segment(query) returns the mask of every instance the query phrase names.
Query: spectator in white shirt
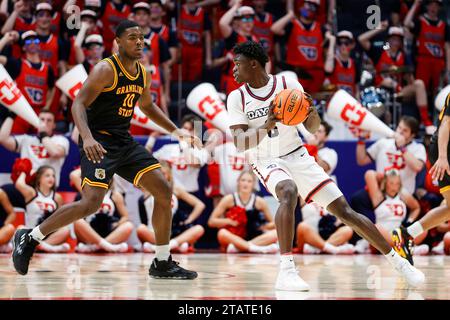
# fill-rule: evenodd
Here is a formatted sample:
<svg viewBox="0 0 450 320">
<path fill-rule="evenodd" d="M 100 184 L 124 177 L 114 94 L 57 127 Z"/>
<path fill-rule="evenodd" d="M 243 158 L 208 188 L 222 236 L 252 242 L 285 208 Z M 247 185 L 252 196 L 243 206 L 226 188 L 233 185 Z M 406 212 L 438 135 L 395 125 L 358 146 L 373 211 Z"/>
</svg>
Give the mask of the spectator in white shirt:
<svg viewBox="0 0 450 320">
<path fill-rule="evenodd" d="M 6 118 L 0 129 L 0 144 L 8 150 L 12 152 L 20 153 L 20 157 L 30 159 L 32 166 L 32 171 L 44 165 L 49 165 L 55 169 L 56 177 L 56 185 L 59 185 L 61 169 L 68 154 L 70 145 L 68 139 L 62 135 L 54 135 L 55 125 L 55 115 L 49 111 L 40 111 L 39 118 L 42 124 L 38 131 L 38 135 L 11 135 L 11 130 L 14 122 L 13 117 Z"/>
</svg>

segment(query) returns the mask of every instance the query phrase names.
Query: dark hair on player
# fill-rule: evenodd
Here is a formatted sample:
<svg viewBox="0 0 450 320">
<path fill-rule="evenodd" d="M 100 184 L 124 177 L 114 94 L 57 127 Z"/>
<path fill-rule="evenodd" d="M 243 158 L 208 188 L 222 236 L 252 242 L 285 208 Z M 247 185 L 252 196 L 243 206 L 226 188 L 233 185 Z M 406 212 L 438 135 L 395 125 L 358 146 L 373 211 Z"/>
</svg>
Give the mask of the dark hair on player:
<svg viewBox="0 0 450 320">
<path fill-rule="evenodd" d="M 400 120 L 400 121 L 404 122 L 407 127 L 410 128 L 411 132 L 416 137 L 419 131 L 419 127 L 420 125 L 417 119 L 411 116 L 402 116 Z"/>
<path fill-rule="evenodd" d="M 129 20 L 122 20 L 118 25 L 116 29 L 116 37 L 120 37 L 127 29 L 135 27 L 139 27 L 139 26 L 136 22 Z"/>
<path fill-rule="evenodd" d="M 263 68 L 265 65 L 269 60 L 269 58 L 265 50 L 260 43 L 252 41 L 246 41 L 248 42 L 240 43 L 234 46 L 233 50 L 234 54 L 241 54 L 248 58 L 257 60 Z"/>
<path fill-rule="evenodd" d="M 323 120 L 321 121 L 321 125 L 323 125 L 325 129 L 326 136 L 328 136 L 332 130 L 333 128 L 329 123 Z"/>
</svg>

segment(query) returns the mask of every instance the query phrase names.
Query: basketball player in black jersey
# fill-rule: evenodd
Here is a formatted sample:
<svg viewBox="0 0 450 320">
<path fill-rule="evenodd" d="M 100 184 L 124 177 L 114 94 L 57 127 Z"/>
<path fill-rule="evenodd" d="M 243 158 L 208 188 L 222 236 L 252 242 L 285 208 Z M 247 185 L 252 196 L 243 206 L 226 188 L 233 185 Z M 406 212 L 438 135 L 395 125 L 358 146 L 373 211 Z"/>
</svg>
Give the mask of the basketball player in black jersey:
<svg viewBox="0 0 450 320">
<path fill-rule="evenodd" d="M 413 242 L 412 240 L 424 232 L 433 228 L 444 222 L 450 220 L 450 171 L 449 162 L 450 142 L 449 138 L 450 130 L 450 93 L 446 98 L 445 103 L 439 115 L 439 123 L 438 128 L 433 135 L 429 149 L 428 154 L 432 167 L 429 172 L 434 180 L 438 180 L 440 192 L 446 201 L 445 205 L 440 206 L 429 211 L 424 217 L 407 228 L 401 227 L 392 231 L 392 238 L 394 242 L 394 247 L 398 253 L 412 262 L 412 248 Z"/>
<path fill-rule="evenodd" d="M 119 49 L 119 53 L 103 60 L 96 65 L 74 101 L 72 112 L 75 123 L 80 133 L 80 145 L 82 180 L 82 200 L 61 207 L 42 224 L 33 229 L 22 229 L 17 231 L 14 237 L 13 263 L 17 272 L 23 275 L 27 273 L 30 260 L 38 243 L 51 233 L 77 220 L 85 217 L 97 211 L 101 204 L 115 172 L 135 185 L 144 188 L 155 197 L 155 208 L 152 222 L 155 230 L 156 242 L 156 255 L 149 269 L 150 276 L 156 278 L 193 279 L 197 277 L 196 272 L 183 269 L 171 259 L 169 247 L 171 224 L 171 189 L 160 169 L 160 164 L 144 147 L 134 141 L 128 130 L 135 106 L 138 99 L 140 108 L 146 115 L 177 138 L 197 147 L 202 146 L 199 139 L 177 128 L 152 101 L 144 66 L 138 62 L 143 53 L 144 37 L 142 30 L 135 22 L 124 20 L 117 26 L 116 39 Z"/>
</svg>

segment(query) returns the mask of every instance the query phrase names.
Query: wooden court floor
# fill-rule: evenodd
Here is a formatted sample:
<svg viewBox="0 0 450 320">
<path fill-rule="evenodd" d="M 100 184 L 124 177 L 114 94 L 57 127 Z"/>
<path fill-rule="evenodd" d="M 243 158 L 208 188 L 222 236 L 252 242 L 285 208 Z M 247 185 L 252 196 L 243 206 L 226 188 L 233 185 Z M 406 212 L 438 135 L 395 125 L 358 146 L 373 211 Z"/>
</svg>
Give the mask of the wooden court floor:
<svg viewBox="0 0 450 320">
<path fill-rule="evenodd" d="M 273 289 L 278 269 L 278 255 L 196 253 L 185 255 L 174 255 L 175 260 L 181 261 L 182 265 L 199 272 L 199 278 L 193 281 L 167 280 L 157 280 L 148 278 L 148 268 L 154 256 L 150 254 L 135 253 L 131 254 L 100 255 L 74 254 L 36 254 L 33 259 L 30 271 L 26 276 L 17 275 L 13 270 L 10 255 L 0 254 L 0 299 L 163 299 L 167 300 L 186 299 L 281 299 L 285 300 L 322 299 L 443 299 L 450 300 L 450 256 L 438 256 L 416 257 L 416 264 L 426 275 L 427 279 L 424 286 L 415 290 L 407 288 L 403 280 L 399 279 L 384 257 L 372 255 L 339 256 L 321 255 L 296 255 L 295 257 L 300 274 L 311 285 L 311 291 L 306 293 L 296 292 L 280 292 Z"/>
</svg>

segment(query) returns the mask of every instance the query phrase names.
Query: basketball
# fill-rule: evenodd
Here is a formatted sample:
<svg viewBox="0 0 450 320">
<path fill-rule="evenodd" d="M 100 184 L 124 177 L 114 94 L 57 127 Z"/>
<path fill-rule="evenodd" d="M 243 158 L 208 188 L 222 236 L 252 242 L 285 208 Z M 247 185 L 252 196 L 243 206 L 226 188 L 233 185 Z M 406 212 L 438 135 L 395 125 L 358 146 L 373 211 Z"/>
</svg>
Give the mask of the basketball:
<svg viewBox="0 0 450 320">
<path fill-rule="evenodd" d="M 285 89 L 276 95 L 274 103 L 275 103 L 274 112 L 275 114 L 279 113 L 277 117 L 284 125 L 293 126 L 297 125 L 301 123 L 306 119 L 310 105 L 310 102 L 302 91 L 295 89 Z"/>
</svg>

